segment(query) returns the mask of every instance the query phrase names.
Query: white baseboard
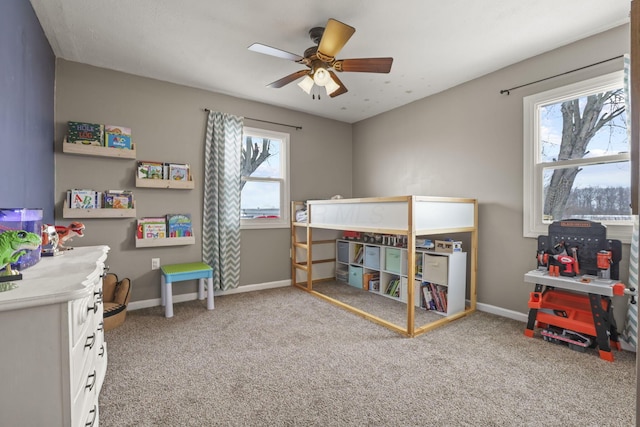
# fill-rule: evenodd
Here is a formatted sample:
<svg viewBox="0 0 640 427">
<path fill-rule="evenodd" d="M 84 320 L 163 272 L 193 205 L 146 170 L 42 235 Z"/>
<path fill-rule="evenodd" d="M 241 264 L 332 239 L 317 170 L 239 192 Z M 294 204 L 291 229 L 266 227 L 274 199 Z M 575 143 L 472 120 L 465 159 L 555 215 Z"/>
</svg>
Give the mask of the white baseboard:
<svg viewBox="0 0 640 427">
<path fill-rule="evenodd" d="M 282 280 L 284 281 L 279 281 L 248 285 L 240 286 L 237 288 L 224 291 L 217 290 L 213 293 L 215 297 L 234 294 L 282 287 L 291 286 L 291 280 Z M 161 299 L 159 298 L 146 300 L 136 301 L 129 303 L 127 309 L 132 311 L 134 310 L 159 306 L 161 305 Z M 173 302 L 178 303 L 195 300 L 197 299 L 197 292 L 192 293 L 173 295 Z"/>
<path fill-rule="evenodd" d="M 493 314 L 512 319 L 518 321 L 526 323 L 528 320 L 528 314 L 518 312 L 487 304 L 477 303 L 476 306 L 477 310 Z"/>
</svg>

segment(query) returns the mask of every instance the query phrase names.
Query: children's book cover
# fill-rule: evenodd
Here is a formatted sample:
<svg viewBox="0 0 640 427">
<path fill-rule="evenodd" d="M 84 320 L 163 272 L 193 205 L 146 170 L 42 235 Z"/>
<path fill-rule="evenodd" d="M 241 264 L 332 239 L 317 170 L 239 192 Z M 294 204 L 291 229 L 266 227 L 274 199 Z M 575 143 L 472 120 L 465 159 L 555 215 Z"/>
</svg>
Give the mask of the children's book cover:
<svg viewBox="0 0 640 427">
<path fill-rule="evenodd" d="M 139 161 L 137 171 L 138 178 L 145 179 L 164 179 L 164 164 L 160 162 L 155 162 Z"/>
<path fill-rule="evenodd" d="M 87 145 L 104 146 L 104 125 L 89 123 L 68 121 L 67 142 L 72 143 Z"/>
<path fill-rule="evenodd" d="M 145 218 L 138 219 L 138 229 L 137 234 L 139 238 L 149 239 L 166 238 L 166 218 L 162 217 L 149 217 Z"/>
<path fill-rule="evenodd" d="M 190 214 L 168 214 L 167 217 L 168 237 L 188 237 L 192 236 L 192 223 Z"/>
<path fill-rule="evenodd" d="M 169 179 L 177 181 L 189 181 L 189 165 L 185 164 L 175 164 L 171 163 L 173 164 L 169 164 Z"/>
<path fill-rule="evenodd" d="M 123 209 L 133 209 L 133 197 L 132 193 L 128 192 L 124 192 L 120 193 L 115 192 L 107 191 L 104 196 L 104 208 Z"/>
<path fill-rule="evenodd" d="M 87 189 L 72 189 L 70 192 L 70 208 L 81 209 L 94 209 L 98 207 L 97 199 L 97 195 L 96 191 Z"/>
</svg>

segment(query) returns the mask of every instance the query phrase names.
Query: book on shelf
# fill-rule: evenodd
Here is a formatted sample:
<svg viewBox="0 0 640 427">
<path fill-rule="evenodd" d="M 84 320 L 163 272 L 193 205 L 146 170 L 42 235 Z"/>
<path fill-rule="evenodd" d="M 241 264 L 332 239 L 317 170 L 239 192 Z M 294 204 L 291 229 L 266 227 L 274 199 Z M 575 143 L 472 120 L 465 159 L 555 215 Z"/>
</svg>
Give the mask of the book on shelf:
<svg viewBox="0 0 640 427">
<path fill-rule="evenodd" d="M 67 191 L 67 207 L 75 209 L 96 209 L 101 207 L 99 192 L 91 189 L 72 189 Z"/>
<path fill-rule="evenodd" d="M 370 273 L 364 273 L 363 276 L 363 289 L 368 290 L 374 290 L 370 288 L 373 286 L 371 284 L 374 280 L 379 282 L 379 272 L 372 272 Z"/>
<path fill-rule="evenodd" d="M 369 283 L 369 290 L 375 292 L 380 292 L 380 280 L 378 279 L 372 279 Z"/>
<path fill-rule="evenodd" d="M 104 125 L 104 136 L 105 146 L 108 147 L 124 149 L 132 149 L 131 134 L 131 129 L 126 127 L 113 125 Z"/>
<path fill-rule="evenodd" d="M 66 139 L 67 143 L 73 143 L 85 145 L 104 146 L 104 125 L 91 123 L 69 121 L 67 124 L 67 135 Z"/>
<path fill-rule="evenodd" d="M 415 275 L 421 277 L 423 272 L 423 259 L 422 254 L 418 254 L 415 259 Z"/>
<path fill-rule="evenodd" d="M 167 237 L 166 226 L 166 217 L 146 217 L 138 219 L 137 226 L 137 237 L 140 239 L 152 239 L 165 238 Z"/>
<path fill-rule="evenodd" d="M 448 309 L 448 288 L 444 286 L 438 285 L 436 285 L 440 299 L 442 307 L 442 312 L 446 313 Z"/>
<path fill-rule="evenodd" d="M 440 299 L 440 295 L 437 291 L 436 285 L 432 283 L 427 284 L 429 285 L 431 293 L 435 306 L 435 310 L 438 311 L 442 312 L 443 311 Z"/>
<path fill-rule="evenodd" d="M 385 294 L 391 296 L 395 297 L 399 297 L 400 289 L 400 280 L 399 278 L 395 278 L 390 280 L 385 290 Z"/>
<path fill-rule="evenodd" d="M 103 204 L 105 208 L 122 209 L 132 209 L 134 206 L 134 201 L 132 192 L 128 190 L 106 190 L 104 193 L 104 202 Z"/>
<path fill-rule="evenodd" d="M 177 181 L 191 181 L 190 169 L 190 165 L 188 164 L 148 161 L 138 161 L 137 170 L 137 177 L 141 179 L 161 179 Z"/>
<path fill-rule="evenodd" d="M 429 282 L 423 282 L 422 286 L 428 288 L 431 297 L 432 305 L 430 302 L 430 307 L 429 309 L 445 313 L 447 312 L 448 305 L 447 302 L 447 295 L 448 287 L 440 285 Z"/>
<path fill-rule="evenodd" d="M 164 163 L 160 162 L 146 161 L 138 161 L 137 172 L 137 177 L 143 179 L 166 179 L 165 172 L 165 168 Z"/>
<path fill-rule="evenodd" d="M 190 181 L 190 168 L 188 164 L 168 163 L 168 179 L 174 181 Z"/>
<path fill-rule="evenodd" d="M 166 216 L 168 237 L 188 237 L 192 236 L 192 223 L 190 214 L 167 214 Z"/>
<path fill-rule="evenodd" d="M 354 258 L 354 263 L 362 264 L 364 255 L 364 246 L 362 245 L 357 245 L 357 251 Z"/>
<path fill-rule="evenodd" d="M 427 310 L 436 310 L 436 304 L 430 289 L 430 283 L 426 282 L 421 283 L 422 295 L 422 302 L 421 306 Z"/>
</svg>

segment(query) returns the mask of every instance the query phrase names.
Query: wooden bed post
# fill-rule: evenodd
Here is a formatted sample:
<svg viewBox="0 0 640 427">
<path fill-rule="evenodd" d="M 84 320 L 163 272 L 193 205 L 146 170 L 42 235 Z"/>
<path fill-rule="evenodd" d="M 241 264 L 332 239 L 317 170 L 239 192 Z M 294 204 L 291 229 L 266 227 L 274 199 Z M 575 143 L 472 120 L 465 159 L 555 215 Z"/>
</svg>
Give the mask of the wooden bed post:
<svg viewBox="0 0 640 427">
<path fill-rule="evenodd" d="M 470 280 L 470 311 L 476 311 L 477 296 L 476 281 L 477 271 L 478 237 L 478 204 L 477 199 L 474 202 L 474 222 L 475 226 L 473 231 L 471 233 L 471 239 Z"/>
<path fill-rule="evenodd" d="M 306 235 L 307 251 L 306 264 L 307 290 L 312 292 L 313 286 L 312 250 L 313 247 L 312 227 L 306 227 Z M 311 219 L 312 211 L 310 203 L 307 207 L 307 222 L 311 224 Z"/>
<path fill-rule="evenodd" d="M 296 252 L 296 246 L 295 246 L 297 239 L 296 235 L 297 231 L 295 226 L 292 225 L 296 220 L 296 202 L 292 200 L 290 209 L 291 231 L 291 245 L 290 249 L 291 267 L 291 285 L 295 286 L 297 279 L 297 272 L 296 265 L 297 261 Z"/>
<path fill-rule="evenodd" d="M 407 332 L 410 337 L 414 337 L 415 321 L 415 306 L 414 302 L 416 297 L 414 293 L 415 283 L 415 257 L 416 229 L 413 220 L 413 214 L 415 207 L 415 197 L 410 195 L 407 201 L 408 207 L 408 217 L 407 222 L 408 226 L 407 243 Z"/>
</svg>

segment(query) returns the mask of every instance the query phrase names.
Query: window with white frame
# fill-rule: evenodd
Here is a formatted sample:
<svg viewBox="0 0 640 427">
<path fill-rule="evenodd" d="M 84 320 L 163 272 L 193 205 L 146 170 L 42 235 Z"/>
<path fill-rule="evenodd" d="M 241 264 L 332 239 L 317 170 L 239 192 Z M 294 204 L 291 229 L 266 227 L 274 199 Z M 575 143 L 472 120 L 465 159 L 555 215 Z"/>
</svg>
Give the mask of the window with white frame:
<svg viewBox="0 0 640 427">
<path fill-rule="evenodd" d="M 240 215 L 242 228 L 278 228 L 289 227 L 289 183 L 288 179 L 289 169 L 289 134 L 247 127 L 243 129 L 241 188 L 241 210 Z"/>
<path fill-rule="evenodd" d="M 608 229 L 607 237 L 629 243 L 632 224 L 631 207 L 629 138 L 627 133 L 626 108 L 623 75 L 621 71 L 529 96 L 524 98 L 524 237 L 534 237 L 547 234 L 549 224 L 557 220 L 575 218 L 586 219 L 603 223 Z"/>
</svg>

